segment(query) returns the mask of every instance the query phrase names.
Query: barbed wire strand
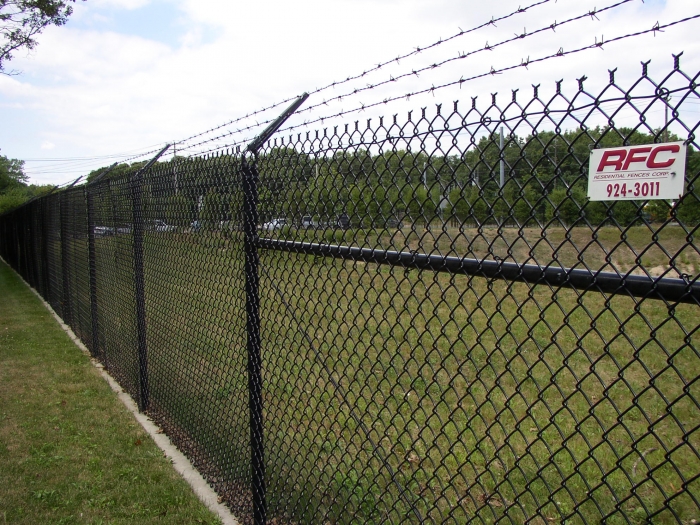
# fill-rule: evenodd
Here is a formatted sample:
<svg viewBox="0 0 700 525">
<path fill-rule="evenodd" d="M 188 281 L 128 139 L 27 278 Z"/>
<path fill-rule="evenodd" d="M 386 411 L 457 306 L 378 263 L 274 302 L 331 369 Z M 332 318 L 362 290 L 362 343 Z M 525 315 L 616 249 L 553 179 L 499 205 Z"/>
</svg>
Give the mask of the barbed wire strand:
<svg viewBox="0 0 700 525">
<path fill-rule="evenodd" d="M 481 52 L 489 51 L 514 42 L 551 30 L 555 31 L 557 28 L 589 17 L 593 18 L 600 13 L 614 9 L 636 0 L 622 0 L 616 3 L 601 9 L 594 9 L 562 21 L 551 23 L 529 32 L 525 31 L 521 34 L 501 41 L 492 45 L 487 44 L 483 47 L 467 52 L 461 52 L 458 56 L 449 58 L 418 69 L 392 76 L 387 80 L 365 86 L 354 90 L 306 107 L 298 111 L 297 115 L 310 112 L 331 102 L 342 100 L 393 82 L 410 77 L 417 76 L 426 71 L 432 71 L 449 63 L 467 58 Z M 183 148 L 183 150 L 190 150 L 202 145 L 222 139 L 244 131 L 248 131 L 273 121 L 269 120 L 244 128 L 229 131 L 223 134 Z"/>
<path fill-rule="evenodd" d="M 621 0 L 621 1 L 601 9 L 595 9 L 574 17 L 558 22 L 554 22 L 550 24 L 529 32 L 525 31 L 521 34 L 501 41 L 492 45 L 487 44 L 483 47 L 467 52 L 462 52 L 458 56 L 449 58 L 439 62 L 395 76 L 393 76 L 386 80 L 360 88 L 357 88 L 351 92 L 341 95 L 332 98 L 304 108 L 297 112 L 297 114 L 310 111 L 318 107 L 329 104 L 327 102 L 339 101 L 350 96 L 382 86 L 399 80 L 406 77 L 417 76 L 421 73 L 433 70 L 452 62 L 464 59 L 479 53 L 490 51 L 513 42 L 520 40 L 551 30 L 555 31 L 558 27 L 590 17 L 594 17 L 598 14 L 613 9 L 636 0 Z"/>
<path fill-rule="evenodd" d="M 489 21 L 478 25 L 467 30 L 461 30 L 455 34 L 425 46 L 419 46 L 409 52 L 386 61 L 377 64 L 377 65 L 358 74 L 352 75 L 341 81 L 335 81 L 316 89 L 309 91 L 309 95 L 313 95 L 331 88 L 335 88 L 348 82 L 362 78 L 371 73 L 393 63 L 397 63 L 405 59 L 432 49 L 451 41 L 464 35 L 469 34 L 513 17 L 526 12 L 531 9 L 553 1 L 551 0 L 540 0 L 525 7 L 520 7 L 511 13 L 496 18 L 492 17 Z M 225 127 L 260 114 L 275 108 L 283 104 L 296 100 L 297 96 L 288 98 L 266 107 L 229 121 L 176 142 L 176 144 L 180 144 L 218 130 Z M 258 124 L 261 125 L 271 122 L 271 120 Z M 242 128 L 246 130 L 251 128 Z"/>
<path fill-rule="evenodd" d="M 349 110 L 343 110 L 331 115 L 323 116 L 281 129 L 277 133 L 282 133 L 343 116 L 403 99 L 409 100 L 413 96 L 434 92 L 451 86 L 462 85 L 467 82 L 517 69 L 556 58 L 570 55 L 597 48 L 603 49 L 603 45 L 605 45 L 655 32 L 683 23 L 700 18 L 700 13 L 663 25 L 655 24 L 652 28 L 611 38 L 606 40 L 597 41 L 592 44 L 564 52 L 562 47 L 555 53 L 534 59 L 521 60 L 520 63 L 498 69 L 492 67 L 489 71 L 466 78 L 462 77 L 458 80 L 448 82 L 443 84 L 388 98 L 369 104 L 364 104 Z M 200 155 L 205 155 L 212 152 L 224 149 L 237 147 L 248 143 L 252 139 L 248 137 L 238 141 L 198 153 Z"/>
<path fill-rule="evenodd" d="M 341 81 L 335 81 L 311 91 L 311 95 L 333 88 L 363 77 L 386 66 L 435 48 L 464 35 L 473 33 L 477 31 L 513 17 L 550 2 L 552 0 L 540 0 L 529 5 L 517 9 L 505 15 L 496 18 L 492 16 L 490 20 L 466 30 L 462 30 L 446 38 L 441 38 L 429 45 L 417 47 L 411 51 L 377 64 L 377 65 L 358 74 L 349 76 Z M 270 110 L 295 99 L 297 97 L 290 97 L 271 105 L 252 112 L 244 116 L 236 118 L 202 132 L 173 142 L 181 152 L 194 149 L 205 144 L 219 140 L 263 126 L 272 122 L 273 118 L 233 130 L 197 143 L 189 145 L 185 144 L 192 139 L 206 135 L 235 123 L 242 121 Z M 127 163 L 156 153 L 161 148 L 157 148 L 143 153 L 131 156 L 119 162 Z M 604 10 L 594 10 L 580 17 L 585 17 L 603 11 Z M 304 112 L 328 103 L 325 101 L 304 110 Z M 463 58 L 481 50 L 463 54 Z M 555 26 L 561 25 L 569 21 L 554 23 Z M 400 76 L 409 76 L 415 73 L 411 72 Z M 453 58 L 443 62 L 447 63 L 458 58 Z M 377 85 L 381 85 L 392 81 L 388 80 Z M 496 47 L 504 44 L 500 43 L 490 47 Z M 358 91 L 367 91 L 366 87 Z M 622 4 L 633 0 L 625 0 Z M 549 29 L 549 26 L 539 31 Z M 347 94 L 340 97 L 347 97 Z"/>
</svg>

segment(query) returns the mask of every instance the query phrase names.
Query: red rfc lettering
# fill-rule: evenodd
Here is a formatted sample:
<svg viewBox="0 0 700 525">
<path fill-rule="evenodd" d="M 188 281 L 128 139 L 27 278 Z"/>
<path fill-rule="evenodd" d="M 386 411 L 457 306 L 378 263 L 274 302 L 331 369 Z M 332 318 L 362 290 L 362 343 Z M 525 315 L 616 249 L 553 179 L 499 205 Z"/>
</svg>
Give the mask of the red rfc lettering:
<svg viewBox="0 0 700 525">
<path fill-rule="evenodd" d="M 634 148 L 630 149 L 628 153 L 622 169 L 624 171 L 628 170 L 631 163 L 637 163 L 646 161 L 647 155 L 651 151 L 652 147 L 641 147 L 639 148 Z M 644 155 L 642 156 L 635 156 L 639 153 Z"/>
<path fill-rule="evenodd" d="M 672 155 L 668 160 L 660 162 L 656 162 L 656 158 L 657 154 L 661 152 L 665 152 L 678 153 L 680 150 L 680 146 L 676 144 L 674 145 L 670 145 L 660 146 L 654 149 L 649 157 L 647 162 L 647 166 L 651 169 L 662 168 L 669 168 L 676 160 Z"/>
<path fill-rule="evenodd" d="M 625 158 L 627 154 L 627 150 L 608 150 L 603 153 L 603 156 L 597 170 L 598 172 L 602 172 L 606 166 L 613 166 L 616 171 L 622 170 L 622 165 Z"/>
<path fill-rule="evenodd" d="M 652 146 L 632 148 L 628 150 L 622 149 L 609 150 L 604 152 L 598 167 L 597 171 L 602 172 L 607 167 L 613 167 L 615 171 L 625 171 L 629 169 L 630 164 L 637 163 L 646 162 L 646 167 L 650 169 L 669 168 L 675 161 L 674 154 L 680 152 L 680 146 L 676 144 L 670 145 L 663 145 L 652 148 Z M 664 152 L 671 153 L 670 159 L 662 160 L 657 160 L 657 155 Z"/>
</svg>

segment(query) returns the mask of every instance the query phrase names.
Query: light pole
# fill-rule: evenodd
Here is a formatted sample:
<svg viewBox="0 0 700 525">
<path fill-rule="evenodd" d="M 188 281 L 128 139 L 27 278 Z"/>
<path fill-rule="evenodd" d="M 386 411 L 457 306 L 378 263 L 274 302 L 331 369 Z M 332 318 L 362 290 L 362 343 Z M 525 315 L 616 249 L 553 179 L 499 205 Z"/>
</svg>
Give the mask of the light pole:
<svg viewBox="0 0 700 525">
<path fill-rule="evenodd" d="M 661 98 L 666 101 L 665 108 L 664 134 L 664 142 L 668 142 L 668 113 L 669 103 L 672 99 L 671 93 L 667 89 L 665 96 Z"/>
</svg>

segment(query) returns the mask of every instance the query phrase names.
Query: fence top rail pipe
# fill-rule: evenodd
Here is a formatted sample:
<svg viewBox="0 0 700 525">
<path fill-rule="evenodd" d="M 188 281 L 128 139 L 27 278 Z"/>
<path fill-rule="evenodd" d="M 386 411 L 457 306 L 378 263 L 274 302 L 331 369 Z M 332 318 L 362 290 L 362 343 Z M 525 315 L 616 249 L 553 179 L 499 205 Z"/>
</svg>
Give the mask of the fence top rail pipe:
<svg viewBox="0 0 700 525">
<path fill-rule="evenodd" d="M 403 252 L 353 246 L 259 238 L 259 247 L 263 249 L 284 251 L 397 266 L 408 269 L 415 269 L 469 275 L 477 275 L 489 278 L 536 284 L 547 284 L 552 286 L 595 291 L 613 294 L 621 294 L 641 298 L 653 298 L 673 302 L 700 304 L 700 282 L 679 278 L 659 277 L 582 269 L 519 263 L 496 260 L 467 258 L 412 252 Z"/>
</svg>

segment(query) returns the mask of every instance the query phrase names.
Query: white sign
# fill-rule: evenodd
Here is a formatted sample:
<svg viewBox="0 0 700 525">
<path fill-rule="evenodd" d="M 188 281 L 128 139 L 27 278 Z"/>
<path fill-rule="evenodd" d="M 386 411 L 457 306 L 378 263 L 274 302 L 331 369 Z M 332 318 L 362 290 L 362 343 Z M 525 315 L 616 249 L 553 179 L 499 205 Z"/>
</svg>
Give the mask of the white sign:
<svg viewBox="0 0 700 525">
<path fill-rule="evenodd" d="M 667 200 L 678 200 L 684 192 L 686 147 L 682 141 L 669 143 L 642 145 L 592 150 L 589 165 L 588 197 L 592 201 L 642 200 L 662 199 Z"/>
</svg>

